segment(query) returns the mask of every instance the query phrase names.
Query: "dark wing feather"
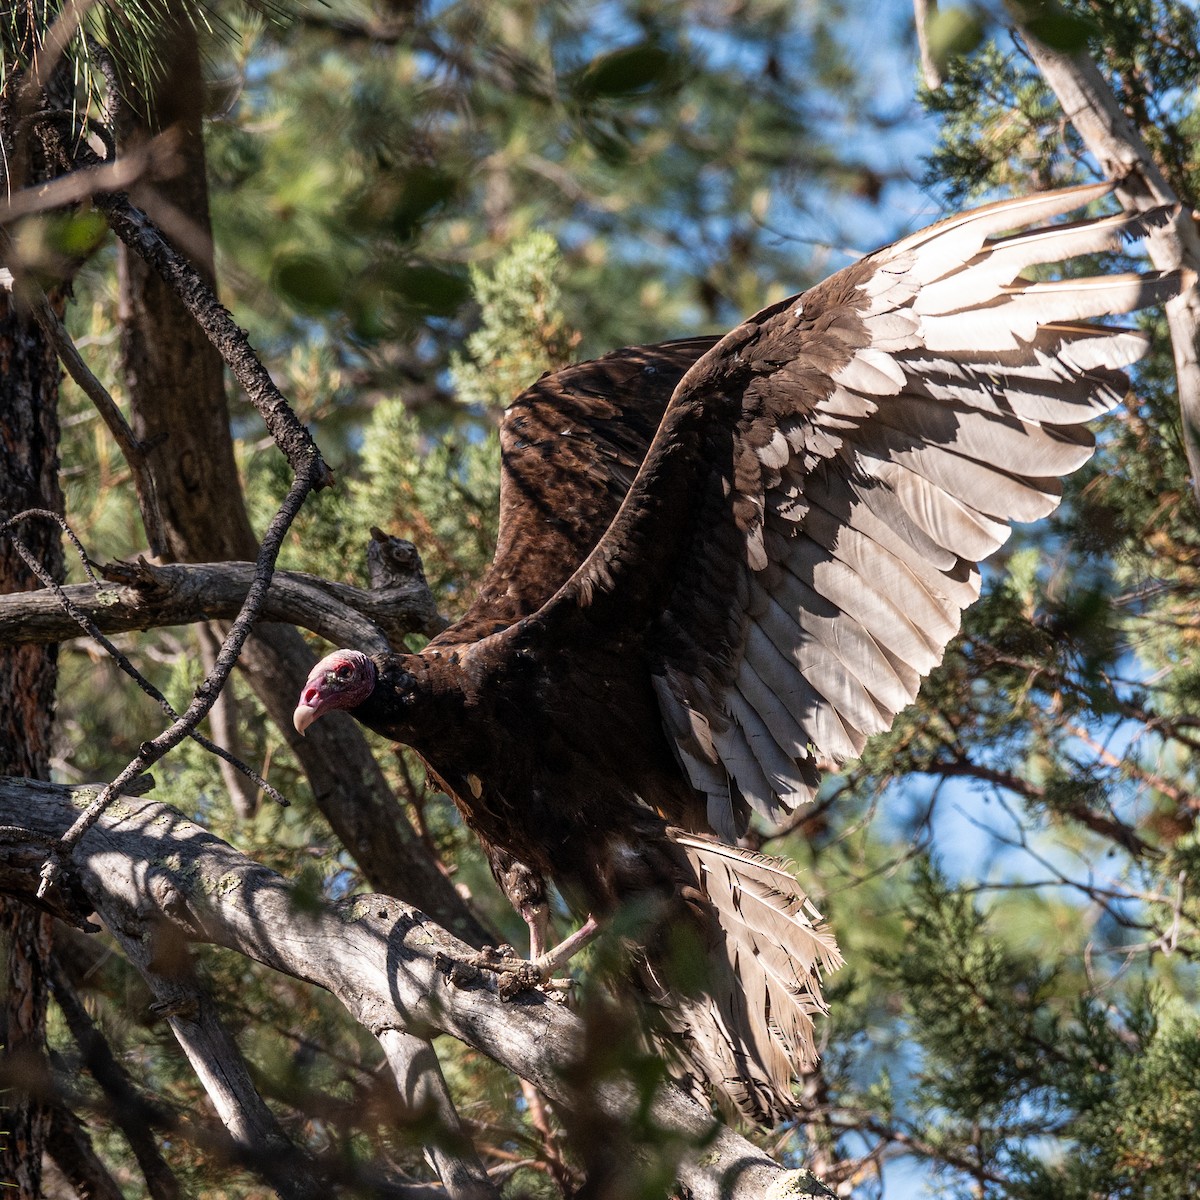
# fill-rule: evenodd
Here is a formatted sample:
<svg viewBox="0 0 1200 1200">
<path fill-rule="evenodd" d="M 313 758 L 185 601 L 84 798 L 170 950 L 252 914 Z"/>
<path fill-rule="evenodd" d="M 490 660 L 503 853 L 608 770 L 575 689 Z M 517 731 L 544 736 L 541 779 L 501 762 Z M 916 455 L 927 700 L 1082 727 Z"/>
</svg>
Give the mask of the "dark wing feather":
<svg viewBox="0 0 1200 1200">
<path fill-rule="evenodd" d="M 637 473 L 675 387 L 685 372 L 719 339 L 700 336 L 651 346 L 630 347 L 546 374 L 519 396 L 506 411 L 500 427 L 501 459 L 500 526 L 494 559 L 467 614 L 433 641 L 438 646 L 469 644 L 499 631 L 537 610 L 568 580 L 607 529 Z"/>
</svg>

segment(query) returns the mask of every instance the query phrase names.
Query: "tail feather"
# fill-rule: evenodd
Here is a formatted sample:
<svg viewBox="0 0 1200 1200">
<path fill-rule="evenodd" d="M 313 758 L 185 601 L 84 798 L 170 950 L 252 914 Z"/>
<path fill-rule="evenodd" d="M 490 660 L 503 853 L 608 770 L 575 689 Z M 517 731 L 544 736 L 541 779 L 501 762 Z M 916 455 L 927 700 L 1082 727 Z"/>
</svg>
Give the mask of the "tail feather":
<svg viewBox="0 0 1200 1200">
<path fill-rule="evenodd" d="M 711 1083 L 725 1102 L 756 1121 L 775 1123 L 795 1113 L 791 1086 L 798 1073 L 814 1064 L 817 1057 L 814 1017 L 826 1011 L 820 988 L 821 974 L 836 970 L 843 962 L 834 940 L 819 914 L 781 861 L 673 828 L 668 836 L 683 851 L 720 930 L 710 955 L 710 981 L 703 994 L 675 1001 L 679 1031 L 685 1035 L 687 1055 L 696 1071 Z"/>
</svg>

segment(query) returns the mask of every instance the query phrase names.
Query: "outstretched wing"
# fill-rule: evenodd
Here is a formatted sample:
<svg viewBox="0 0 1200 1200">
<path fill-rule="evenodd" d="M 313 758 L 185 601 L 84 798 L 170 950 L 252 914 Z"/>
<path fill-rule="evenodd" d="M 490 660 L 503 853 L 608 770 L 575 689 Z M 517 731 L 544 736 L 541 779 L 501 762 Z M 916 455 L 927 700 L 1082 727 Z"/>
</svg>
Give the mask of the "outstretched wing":
<svg viewBox="0 0 1200 1200">
<path fill-rule="evenodd" d="M 571 576 L 607 529 L 639 469 L 681 376 L 718 341 L 717 337 L 699 337 L 649 346 L 630 347 L 546 374 L 517 397 L 505 413 L 500 428 L 501 458 L 500 526 L 494 559 L 467 614 L 433 641 L 440 646 L 470 643 L 497 632 L 540 608 Z"/>
<path fill-rule="evenodd" d="M 709 822 L 724 838 L 735 836 L 747 803 L 771 822 L 813 796 L 822 770 L 852 758 L 910 702 L 958 628 L 961 610 L 979 594 L 977 562 L 1006 540 L 1011 522 L 1043 517 L 1059 503 L 1061 477 L 1087 461 L 1094 443 L 1080 424 L 1118 404 L 1128 389 L 1122 368 L 1142 356 L 1144 336 L 1088 322 L 1162 301 L 1180 289 L 1178 275 L 1120 275 L 1033 283 L 1021 274 L 1028 268 L 1119 247 L 1142 232 L 1154 215 L 1041 225 L 1106 194 L 1108 185 L 1093 185 L 993 204 L 935 225 L 841 271 L 810 291 L 764 310 L 721 340 L 682 379 L 637 480 L 597 548 L 536 620 L 547 632 L 569 612 L 616 635 L 643 621 L 653 680 L 668 732 L 692 784 L 707 795 Z"/>
</svg>

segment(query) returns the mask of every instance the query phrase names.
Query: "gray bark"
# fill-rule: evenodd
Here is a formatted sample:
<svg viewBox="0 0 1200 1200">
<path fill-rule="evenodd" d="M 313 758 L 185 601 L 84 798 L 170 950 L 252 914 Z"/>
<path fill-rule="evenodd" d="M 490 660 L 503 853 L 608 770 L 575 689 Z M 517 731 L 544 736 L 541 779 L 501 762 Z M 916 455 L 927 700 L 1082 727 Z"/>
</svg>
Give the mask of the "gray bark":
<svg viewBox="0 0 1200 1200">
<path fill-rule="evenodd" d="M 186 564 L 113 564 L 99 568 L 110 586 L 83 584 L 64 587 L 66 594 L 105 634 L 236 617 L 253 579 L 254 564 L 246 561 Z M 261 620 L 300 625 L 337 646 L 351 646 L 369 653 L 385 652 L 399 644 L 405 633 L 430 632 L 440 625 L 430 592 L 423 580 L 377 592 L 331 582 L 301 572 L 277 571 L 273 577 Z M 80 636 L 82 631 L 49 590 L 0 595 L 0 646 L 62 642 Z"/>
<path fill-rule="evenodd" d="M 289 883 L 187 820 L 175 809 L 141 798 L 122 798 L 112 805 L 80 843 L 76 857 L 82 885 L 104 921 L 125 939 L 147 942 L 168 926 L 184 940 L 223 945 L 271 968 L 329 989 L 359 1023 L 379 1037 L 394 1029 L 423 1039 L 440 1032 L 456 1037 L 532 1083 L 564 1107 L 576 1099 L 563 1075 L 583 1046 L 583 1027 L 575 1014 L 538 992 L 502 1001 L 490 976 L 466 973 L 467 984 L 453 985 L 451 965 L 469 960 L 472 950 L 417 910 L 391 897 L 367 894 L 315 907 L 295 902 Z M 654 1098 L 649 1119 L 685 1147 L 677 1178 L 696 1200 L 760 1200 L 764 1197 L 829 1195 L 807 1172 L 787 1170 L 730 1129 L 718 1125 L 710 1113 L 676 1089 L 666 1087 Z M 13 779 L 0 780 L 0 824 L 24 825 L 33 837 L 58 836 L 92 796 L 88 790 Z M 592 1098 L 603 1114 L 627 1122 L 638 1109 L 639 1098 L 633 1084 L 619 1080 L 599 1084 Z"/>
</svg>

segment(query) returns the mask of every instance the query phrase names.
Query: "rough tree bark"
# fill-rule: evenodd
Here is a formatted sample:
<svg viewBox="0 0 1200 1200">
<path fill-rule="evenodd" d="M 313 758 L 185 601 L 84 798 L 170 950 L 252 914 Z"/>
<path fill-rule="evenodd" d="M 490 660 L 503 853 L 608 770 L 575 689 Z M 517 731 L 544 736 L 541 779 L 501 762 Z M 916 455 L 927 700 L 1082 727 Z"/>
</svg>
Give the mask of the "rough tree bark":
<svg viewBox="0 0 1200 1200">
<path fill-rule="evenodd" d="M 3 1084 L 0 1118 L 0 1185 L 22 1196 L 39 1195 L 43 1155 L 50 1126 L 50 1110 L 45 1097 L 45 1026 L 52 923 L 49 915 L 7 898 L 0 905 L 0 931 L 6 962 L 3 1002 L 0 1006 Z M 32 507 L 62 512 L 63 500 L 58 481 L 58 362 L 33 316 L 19 311 L 9 295 L 0 290 L 0 520 Z M 0 771 L 32 778 L 49 778 L 57 656 L 55 646 L 20 646 L 0 652 Z M 0 139 L 5 154 L 0 182 L 8 188 L 45 175 L 34 135 L 14 137 L 19 107 L 15 86 L 0 98 Z M 60 581 L 63 569 L 59 527 L 43 517 L 25 521 L 18 532 L 35 557 Z M 29 590 L 40 586 L 9 540 L 0 538 L 0 593 Z"/>
<path fill-rule="evenodd" d="M 242 497 L 229 428 L 229 413 L 219 356 L 164 282 L 143 261 L 121 248 L 121 275 L 123 360 L 134 428 L 140 440 L 156 446 L 149 454 L 173 558 L 185 562 L 253 559 L 257 546 Z M 241 660 L 244 675 L 302 764 L 322 812 L 374 887 L 416 902 L 465 939 L 480 945 L 491 939 L 413 832 L 361 733 L 348 722 L 330 722 L 302 740 L 290 725 L 294 702 L 315 659 L 296 629 L 284 625 L 262 625 L 246 645 Z M 159 54 L 165 82 L 154 99 L 152 124 L 128 116 L 120 141 L 133 148 L 160 129 L 174 129 L 181 170 L 171 179 L 135 196 L 138 202 L 165 223 L 175 242 L 209 278 L 213 278 L 202 126 L 204 90 L 195 33 L 185 21 L 162 27 Z"/>
<path fill-rule="evenodd" d="M 38 1086 L 45 1069 L 46 966 L 51 950 L 51 917 L 14 900 L 0 901 L 0 933 L 7 962 L 1 1011 L 4 1079 L 3 1107 L 0 1111 L 0 1183 L 23 1196 L 39 1195 L 42 1154 L 51 1116 Z M 0 520 L 32 507 L 62 511 L 62 497 L 58 482 L 57 361 L 33 318 L 16 311 L 5 293 L 0 292 Z M 0 772 L 45 780 L 49 775 L 57 646 L 21 645 L 0 651 Z M 41 562 L 61 580 L 63 564 L 58 526 L 39 517 L 23 523 L 19 534 Z M 0 593 L 30 590 L 40 586 L 7 539 L 0 539 Z"/>
</svg>

